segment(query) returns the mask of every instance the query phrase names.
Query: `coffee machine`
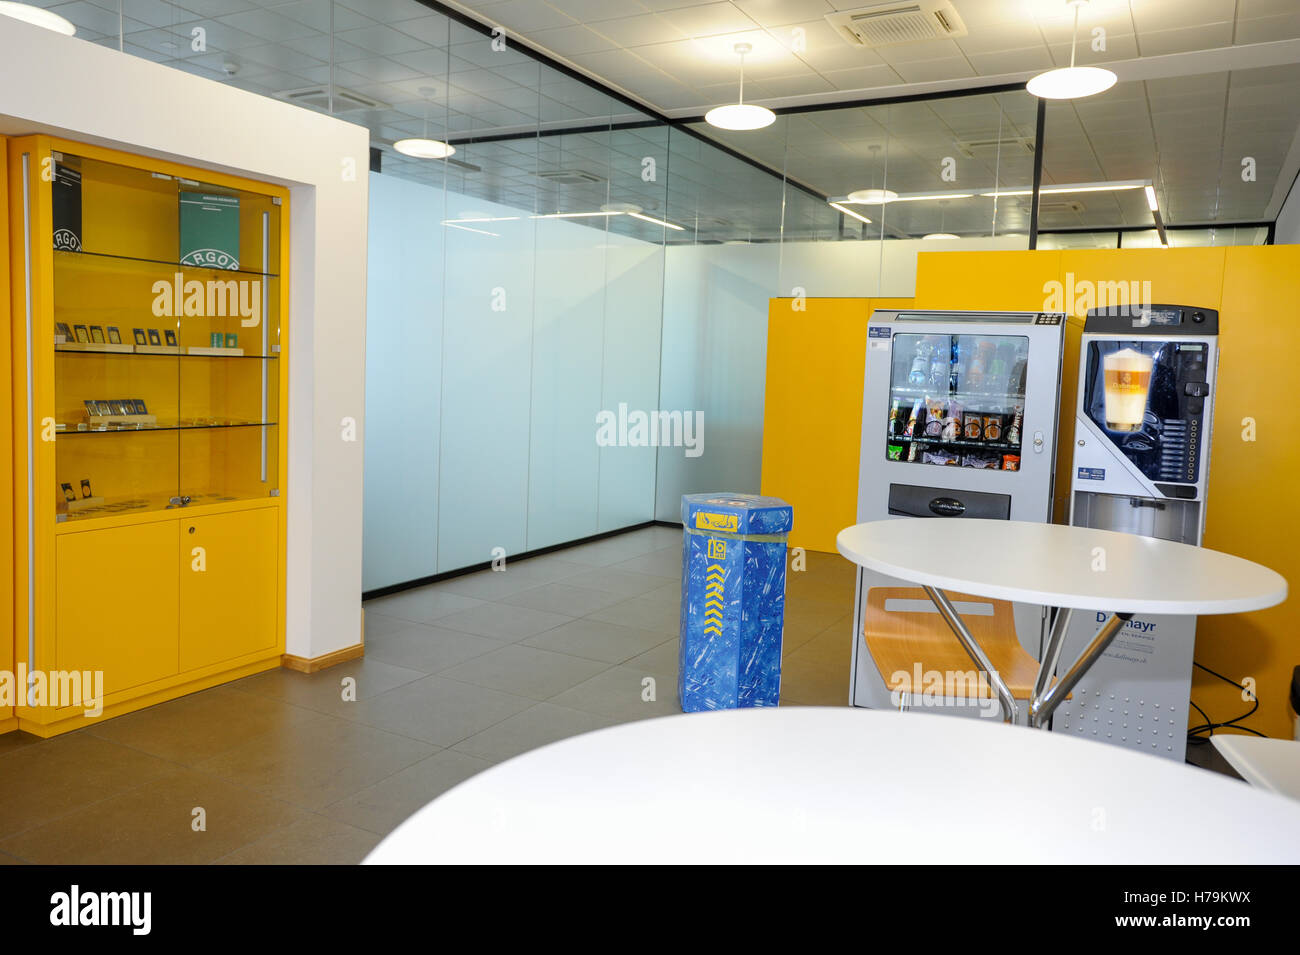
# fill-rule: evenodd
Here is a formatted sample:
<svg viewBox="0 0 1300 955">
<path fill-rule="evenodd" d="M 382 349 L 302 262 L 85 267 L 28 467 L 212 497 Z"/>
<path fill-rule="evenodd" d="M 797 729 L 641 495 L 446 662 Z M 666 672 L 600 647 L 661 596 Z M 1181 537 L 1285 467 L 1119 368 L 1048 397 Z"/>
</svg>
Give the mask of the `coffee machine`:
<svg viewBox="0 0 1300 955">
<path fill-rule="evenodd" d="M 1082 335 L 1072 470 L 1071 524 L 1200 545 L 1204 526 L 1217 359 L 1218 311 L 1184 305 L 1141 305 L 1089 310 Z M 1134 615 L 1054 715 L 1052 729 L 1184 762 L 1196 620 L 1194 616 Z M 1077 611 L 1057 624 L 1066 628 L 1063 657 L 1072 660 L 1091 640 L 1105 615 Z"/>
</svg>

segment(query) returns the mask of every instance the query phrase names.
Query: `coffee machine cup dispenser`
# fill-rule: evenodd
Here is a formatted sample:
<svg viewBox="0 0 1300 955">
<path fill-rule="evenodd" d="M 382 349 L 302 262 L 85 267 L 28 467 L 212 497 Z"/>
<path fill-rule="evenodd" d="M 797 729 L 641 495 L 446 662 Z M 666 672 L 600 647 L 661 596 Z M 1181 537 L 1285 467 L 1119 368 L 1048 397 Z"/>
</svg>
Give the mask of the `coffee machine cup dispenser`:
<svg viewBox="0 0 1300 955">
<path fill-rule="evenodd" d="M 1174 304 L 1094 309 L 1087 314 L 1080 347 L 1080 368 L 1072 467 L 1071 524 L 1200 545 L 1204 524 L 1217 355 L 1218 311 Z M 1183 761 L 1184 757 L 1196 618 L 1192 616 L 1135 616 L 1055 715 L 1051 728 Z M 1095 632 L 1097 621 L 1081 612 L 1066 623 L 1065 658 L 1078 653 Z"/>
</svg>

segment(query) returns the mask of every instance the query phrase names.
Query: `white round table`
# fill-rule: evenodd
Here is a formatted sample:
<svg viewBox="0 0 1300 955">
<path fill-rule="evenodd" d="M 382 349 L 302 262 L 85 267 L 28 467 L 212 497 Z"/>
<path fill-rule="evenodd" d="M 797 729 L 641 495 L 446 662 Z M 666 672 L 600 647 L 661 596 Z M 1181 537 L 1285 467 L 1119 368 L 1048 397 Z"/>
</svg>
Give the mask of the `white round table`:
<svg viewBox="0 0 1300 955">
<path fill-rule="evenodd" d="M 516 757 L 464 782 L 427 805 L 385 838 L 366 859 L 367 864 L 466 863 L 1097 863 L 1300 863 L 1300 805 L 1220 775 L 1077 738 L 977 720 L 843 708 L 783 707 L 691 714 L 629 723 L 568 739 Z M 1035 779 L 1033 798 L 1028 798 L 1022 780 Z"/>
<path fill-rule="evenodd" d="M 975 519 L 894 518 L 845 527 L 837 536 L 838 552 L 860 566 L 923 586 L 961 643 L 995 686 L 1005 718 L 1014 722 L 1018 709 L 1011 693 L 944 593 L 948 589 L 991 598 L 1064 608 L 1108 612 L 1110 616 L 1075 662 L 1053 683 L 1069 614 L 1059 613 L 1042 660 L 1029 709 L 1031 725 L 1045 726 L 1055 708 L 1103 653 L 1128 618 L 1137 613 L 1200 615 L 1246 612 L 1273 606 L 1286 598 L 1287 581 L 1277 573 L 1251 561 L 1201 547 L 1113 531 L 1044 523 Z"/>
</svg>

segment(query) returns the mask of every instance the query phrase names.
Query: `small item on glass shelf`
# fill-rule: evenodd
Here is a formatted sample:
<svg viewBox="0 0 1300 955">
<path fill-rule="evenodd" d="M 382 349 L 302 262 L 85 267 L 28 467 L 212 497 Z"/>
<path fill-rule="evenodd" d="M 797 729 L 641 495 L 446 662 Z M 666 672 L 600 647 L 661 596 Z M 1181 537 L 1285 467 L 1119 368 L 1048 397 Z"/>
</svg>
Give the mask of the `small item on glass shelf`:
<svg viewBox="0 0 1300 955">
<path fill-rule="evenodd" d="M 1006 440 L 1008 444 L 1017 445 L 1021 444 L 1021 433 L 1023 417 L 1023 405 L 1016 404 L 1012 421 L 1006 432 Z"/>
<path fill-rule="evenodd" d="M 941 399 L 927 398 L 925 403 L 927 416 L 924 428 L 924 437 L 939 439 L 942 435 L 945 412 L 945 402 Z"/>
<path fill-rule="evenodd" d="M 145 330 L 142 328 L 133 328 L 133 335 L 136 345 L 143 346 L 147 345 L 147 340 Z"/>
<path fill-rule="evenodd" d="M 915 462 L 917 459 L 919 451 L 919 444 L 914 441 L 909 445 L 907 460 L 909 462 Z"/>
<path fill-rule="evenodd" d="M 210 335 L 210 347 L 215 348 L 220 348 L 224 347 L 224 335 L 220 332 L 212 332 Z"/>
<path fill-rule="evenodd" d="M 165 344 L 171 347 L 177 347 L 177 337 L 175 331 L 170 329 L 164 330 Z"/>
<path fill-rule="evenodd" d="M 238 347 L 238 335 L 235 333 L 226 333 L 224 337 L 224 347 L 233 349 Z"/>
<path fill-rule="evenodd" d="M 920 412 L 922 404 L 922 399 L 917 398 L 914 403 L 904 429 L 903 434 L 903 438 L 910 438 L 914 435 L 917 423 L 918 416 Z"/>
<path fill-rule="evenodd" d="M 894 461 L 900 461 L 902 454 L 902 444 L 887 444 L 887 460 Z"/>
<path fill-rule="evenodd" d="M 97 416 L 98 414 L 97 401 L 90 399 L 86 399 L 82 402 L 86 409 L 88 416 Z"/>
<path fill-rule="evenodd" d="M 955 466 L 960 464 L 960 456 L 951 452 L 945 451 L 925 451 L 922 456 L 922 463 L 949 466 Z"/>
<path fill-rule="evenodd" d="M 963 406 L 955 400 L 948 401 L 947 416 L 943 418 L 942 441 L 956 441 L 961 439 L 962 433 L 962 426 Z"/>
<path fill-rule="evenodd" d="M 102 400 L 97 400 L 94 402 L 96 409 L 96 415 L 103 417 L 108 416 L 113 413 L 111 408 L 109 402 Z"/>
<path fill-rule="evenodd" d="M 132 399 L 131 402 L 133 409 L 133 413 L 137 415 L 146 415 L 148 412 L 145 403 L 142 399 Z"/>
<path fill-rule="evenodd" d="M 56 335 L 61 336 L 65 342 L 74 340 L 74 336 L 68 324 L 64 322 L 56 322 L 55 327 L 55 331 Z"/>
<path fill-rule="evenodd" d="M 991 469 L 996 470 L 1000 468 L 1000 459 L 997 454 L 977 453 L 964 454 L 962 461 L 962 466 L 979 469 Z"/>
<path fill-rule="evenodd" d="M 120 329 L 116 326 L 107 326 L 107 338 L 109 343 L 114 344 L 121 344 Z"/>
<path fill-rule="evenodd" d="M 981 414 L 977 412 L 966 412 L 964 416 L 964 435 L 966 440 L 971 441 L 980 441 L 983 436 L 983 418 Z"/>
<path fill-rule="evenodd" d="M 1002 415 L 998 414 L 986 414 L 983 417 L 984 440 L 991 442 L 999 442 L 1002 438 Z"/>
<path fill-rule="evenodd" d="M 83 499 L 92 497 L 91 485 L 88 479 L 83 478 L 80 482 L 80 486 L 81 496 Z"/>
<path fill-rule="evenodd" d="M 92 343 L 96 343 L 101 344 L 106 342 L 105 332 L 102 326 L 98 325 L 91 325 L 89 329 Z"/>
<path fill-rule="evenodd" d="M 158 329 L 151 329 L 148 330 L 148 335 L 149 345 L 157 347 L 162 345 L 161 336 Z"/>
<path fill-rule="evenodd" d="M 80 343 L 90 343 L 90 334 L 86 325 L 78 324 L 74 327 L 76 341 Z"/>
<path fill-rule="evenodd" d="M 65 500 L 65 501 L 70 503 L 78 499 L 74 490 L 71 484 L 67 482 L 59 484 Z"/>
<path fill-rule="evenodd" d="M 1007 471 L 1018 471 L 1020 468 L 1020 456 L 1013 454 L 1007 454 L 1002 456 L 1002 464 L 1001 469 Z"/>
</svg>

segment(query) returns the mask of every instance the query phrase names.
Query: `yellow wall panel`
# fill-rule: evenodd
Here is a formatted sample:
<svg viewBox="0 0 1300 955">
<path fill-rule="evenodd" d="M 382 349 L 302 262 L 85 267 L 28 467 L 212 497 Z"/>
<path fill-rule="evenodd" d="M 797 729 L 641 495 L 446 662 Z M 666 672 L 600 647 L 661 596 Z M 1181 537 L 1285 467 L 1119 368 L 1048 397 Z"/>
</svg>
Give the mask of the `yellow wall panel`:
<svg viewBox="0 0 1300 955">
<path fill-rule="evenodd" d="M 767 366 L 761 492 L 782 498 L 794 506 L 794 524 L 789 545 L 834 553 L 836 533 L 855 520 L 865 350 L 868 319 L 875 308 L 911 307 L 910 299 L 808 298 L 803 311 L 794 310 L 795 299 L 772 299 L 769 308 Z"/>
<path fill-rule="evenodd" d="M 1052 249 L 1020 252 L 992 251 L 957 252 L 925 252 L 918 254 L 915 307 L 919 309 L 963 310 L 1044 311 L 1045 283 L 1057 277 L 1061 253 Z"/>
</svg>

